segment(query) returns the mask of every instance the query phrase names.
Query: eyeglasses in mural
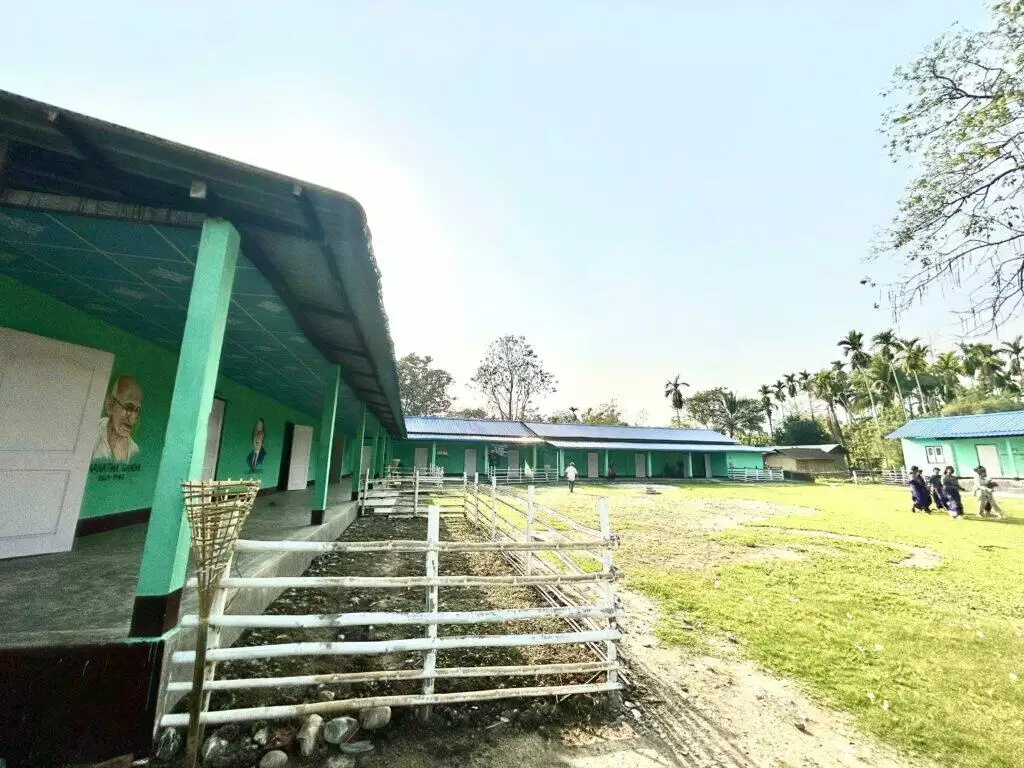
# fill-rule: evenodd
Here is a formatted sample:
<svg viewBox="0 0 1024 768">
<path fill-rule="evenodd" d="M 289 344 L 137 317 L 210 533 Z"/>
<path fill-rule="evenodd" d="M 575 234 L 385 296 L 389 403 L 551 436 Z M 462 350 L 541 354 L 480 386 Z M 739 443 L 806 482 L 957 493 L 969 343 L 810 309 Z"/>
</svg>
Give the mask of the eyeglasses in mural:
<svg viewBox="0 0 1024 768">
<path fill-rule="evenodd" d="M 141 450 L 133 437 L 139 421 L 142 405 L 143 395 L 141 387 L 136 379 L 129 375 L 119 375 L 113 382 L 104 402 L 104 416 L 100 420 L 100 431 L 92 456 L 93 460 L 104 460 L 125 463 L 130 462 Z"/>
</svg>

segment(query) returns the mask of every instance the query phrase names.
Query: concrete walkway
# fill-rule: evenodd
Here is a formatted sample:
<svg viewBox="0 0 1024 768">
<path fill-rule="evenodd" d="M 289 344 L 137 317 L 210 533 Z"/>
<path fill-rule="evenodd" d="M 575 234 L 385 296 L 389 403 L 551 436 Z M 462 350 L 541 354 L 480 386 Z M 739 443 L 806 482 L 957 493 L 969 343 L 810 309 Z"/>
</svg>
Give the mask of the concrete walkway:
<svg viewBox="0 0 1024 768">
<path fill-rule="evenodd" d="M 114 641 L 125 637 L 129 629 L 146 527 L 144 523 L 76 539 L 72 552 L 0 561 L 0 648 L 88 644 Z M 355 514 L 348 481 L 330 488 L 328 508 L 323 526 L 309 526 L 312 491 L 279 492 L 260 497 L 244 527 L 243 536 L 255 539 L 311 539 L 336 538 Z M 248 576 L 264 571 L 271 561 L 280 566 L 278 553 L 252 553 L 238 556 L 234 572 Z M 185 594 L 181 613 L 195 612 L 195 595 Z"/>
</svg>

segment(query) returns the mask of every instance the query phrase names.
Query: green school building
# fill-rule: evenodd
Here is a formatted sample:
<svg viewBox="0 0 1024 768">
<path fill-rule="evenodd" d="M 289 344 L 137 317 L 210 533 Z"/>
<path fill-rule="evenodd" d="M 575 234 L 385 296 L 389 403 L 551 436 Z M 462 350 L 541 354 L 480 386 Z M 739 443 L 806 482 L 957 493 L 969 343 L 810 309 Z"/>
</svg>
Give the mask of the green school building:
<svg viewBox="0 0 1024 768">
<path fill-rule="evenodd" d="M 394 355 L 365 213 L 357 201 L 346 195 L 0 91 L 0 606 L 0 754 L 9 768 L 98 760 L 125 753 L 148 754 L 167 650 L 178 635 L 189 557 L 189 528 L 182 511 L 182 480 L 259 479 L 263 493 L 247 523 L 256 537 L 337 536 L 339 522 L 354 515 L 354 493 L 362 474 L 382 475 L 391 443 L 405 434 Z"/>
<path fill-rule="evenodd" d="M 990 478 L 1020 478 L 1024 469 L 1024 411 L 917 419 L 911 421 L 889 434 L 887 438 L 900 440 L 906 467 L 917 466 L 929 472 L 935 467 L 953 466 L 958 476 L 970 476 L 978 465 L 985 466 Z"/>
<path fill-rule="evenodd" d="M 582 478 L 647 478 L 652 477 L 727 478 L 731 469 L 764 468 L 763 456 L 773 449 L 747 446 L 712 430 L 637 427 L 421 417 L 406 417 L 406 438 L 394 440 L 389 457 L 392 464 L 405 469 L 437 467 L 446 474 L 488 475 L 499 473 L 525 476 L 546 471 L 564 475 L 565 467 L 573 462 Z"/>
</svg>

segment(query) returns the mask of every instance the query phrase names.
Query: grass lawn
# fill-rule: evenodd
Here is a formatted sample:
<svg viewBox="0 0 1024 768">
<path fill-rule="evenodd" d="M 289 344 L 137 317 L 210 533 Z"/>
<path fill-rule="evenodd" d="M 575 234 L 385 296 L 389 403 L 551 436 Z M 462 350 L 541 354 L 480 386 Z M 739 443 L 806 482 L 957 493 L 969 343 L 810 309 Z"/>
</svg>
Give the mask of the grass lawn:
<svg viewBox="0 0 1024 768">
<path fill-rule="evenodd" d="M 662 608 L 661 637 L 667 642 L 698 649 L 706 634 L 733 634 L 747 655 L 776 673 L 804 682 L 810 694 L 855 716 L 860 726 L 886 740 L 951 766 L 1024 766 L 1024 500 L 1001 499 L 1008 524 L 910 513 L 905 490 L 878 486 L 820 485 L 765 486 L 697 483 L 662 489 L 660 495 L 646 495 L 635 488 L 611 485 L 584 487 L 571 497 L 564 488 L 538 489 L 538 500 L 589 524 L 596 524 L 595 497 L 599 492 L 608 498 L 614 528 L 624 541 L 615 559 L 626 575 L 626 586 L 656 599 Z M 890 543 L 928 547 L 942 557 L 940 566 L 929 569 L 898 566 L 908 553 Z M 758 520 L 753 501 L 803 508 Z M 871 538 L 872 542 L 820 537 L 803 529 Z M 729 515 L 740 509 L 739 524 Z"/>
</svg>

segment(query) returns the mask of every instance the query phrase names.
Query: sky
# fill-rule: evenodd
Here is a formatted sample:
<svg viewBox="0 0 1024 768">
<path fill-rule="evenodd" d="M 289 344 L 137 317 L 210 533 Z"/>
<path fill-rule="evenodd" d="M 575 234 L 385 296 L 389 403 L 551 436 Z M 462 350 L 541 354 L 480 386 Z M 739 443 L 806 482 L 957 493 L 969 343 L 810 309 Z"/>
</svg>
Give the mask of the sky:
<svg viewBox="0 0 1024 768">
<path fill-rule="evenodd" d="M 951 24 L 984 27 L 987 16 L 982 0 L 867 0 L 853 5 L 810 0 L 703 2 L 688 0 L 517 2 L 380 1 L 184 2 L 23 2 L 6 9 L 0 87 L 349 193 L 366 208 L 397 354 L 430 355 L 456 378 L 457 407 L 483 404 L 468 382 L 491 341 L 504 334 L 524 335 L 558 379 L 558 391 L 538 404 L 543 411 L 591 407 L 614 397 L 630 420 L 645 411 L 650 425 L 666 424 L 673 415 L 663 395 L 665 381 L 678 374 L 695 390 L 720 385 L 748 395 L 787 372 L 818 370 L 839 356 L 835 342 L 853 327 L 871 334 L 894 324 L 884 298 L 858 282 L 866 274 L 883 283 L 899 274 L 892 262 L 866 263 L 873 239 L 888 222 L 912 169 L 890 162 L 878 131 L 893 67 L 910 61 Z M 958 339 L 962 326 L 938 296 L 899 319 L 898 332 L 944 347 Z"/>
</svg>

